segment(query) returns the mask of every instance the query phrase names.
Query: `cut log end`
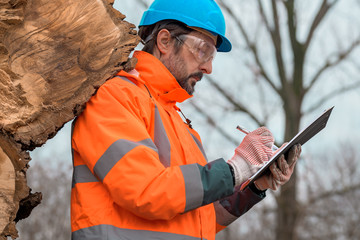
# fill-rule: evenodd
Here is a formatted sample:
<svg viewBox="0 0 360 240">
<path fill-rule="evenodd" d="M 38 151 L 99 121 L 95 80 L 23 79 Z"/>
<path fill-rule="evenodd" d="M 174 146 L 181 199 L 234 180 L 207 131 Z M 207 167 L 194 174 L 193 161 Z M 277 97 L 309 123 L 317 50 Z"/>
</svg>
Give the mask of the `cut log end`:
<svg viewBox="0 0 360 240">
<path fill-rule="evenodd" d="M 95 93 L 96 89 L 120 70 L 131 70 L 136 65 L 136 59 L 129 59 L 129 55 L 141 40 L 134 29 L 136 25 L 124 21 L 125 15 L 112 8 L 113 0 L 104 0 L 100 1 L 90 0 L 3 0 L 0 5 L 0 83 L 0 240 L 9 236 L 14 239 L 18 237 L 15 222 L 28 217 L 34 207 L 40 203 L 42 197 L 40 193 L 31 193 L 26 180 L 26 173 L 30 159 L 29 152 L 35 148 L 42 145 L 59 131 L 64 124 L 80 114 L 89 98 Z"/>
</svg>

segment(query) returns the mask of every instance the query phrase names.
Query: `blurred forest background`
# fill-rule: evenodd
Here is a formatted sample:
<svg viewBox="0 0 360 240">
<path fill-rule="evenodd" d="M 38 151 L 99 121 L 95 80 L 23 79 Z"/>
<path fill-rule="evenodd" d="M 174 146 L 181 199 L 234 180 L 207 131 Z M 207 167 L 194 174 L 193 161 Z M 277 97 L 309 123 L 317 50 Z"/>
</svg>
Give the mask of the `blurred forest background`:
<svg viewBox="0 0 360 240">
<path fill-rule="evenodd" d="M 292 180 L 280 190 L 267 192 L 267 198 L 217 236 L 217 240 L 256 239 L 300 240 L 305 239 L 334 239 L 339 240 L 360 239 L 360 201 L 360 151 L 359 147 L 360 133 L 360 0 L 218 0 L 227 21 L 227 35 L 234 47 L 231 53 L 219 53 L 213 63 L 213 73 L 198 84 L 193 99 L 179 105 L 201 136 L 209 159 L 230 158 L 235 147 L 241 142 L 243 135 L 234 128 L 239 124 L 251 130 L 265 124 L 274 134 L 278 145 L 290 138 L 326 109 L 335 106 L 326 129 L 304 146 L 302 156 L 296 168 L 296 173 Z M 30 188 L 43 193 L 43 202 L 34 209 L 30 217 L 19 222 L 20 239 L 70 239 L 70 197 L 72 170 L 70 143 L 70 124 L 68 123 L 53 139 L 31 153 L 32 160 L 27 174 Z M 137 25 L 143 12 L 152 0 L 116 0 L 114 7 L 127 16 L 126 20 Z"/>
</svg>

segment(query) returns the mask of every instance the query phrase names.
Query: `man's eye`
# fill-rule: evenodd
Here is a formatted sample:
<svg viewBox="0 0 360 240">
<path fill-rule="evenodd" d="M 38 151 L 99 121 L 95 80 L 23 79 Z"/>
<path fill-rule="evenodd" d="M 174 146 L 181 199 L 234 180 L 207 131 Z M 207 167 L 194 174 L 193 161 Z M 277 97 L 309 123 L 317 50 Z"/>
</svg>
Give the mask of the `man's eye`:
<svg viewBox="0 0 360 240">
<path fill-rule="evenodd" d="M 206 54 L 203 50 L 199 49 L 198 51 L 198 55 L 200 58 L 204 58 Z"/>
</svg>

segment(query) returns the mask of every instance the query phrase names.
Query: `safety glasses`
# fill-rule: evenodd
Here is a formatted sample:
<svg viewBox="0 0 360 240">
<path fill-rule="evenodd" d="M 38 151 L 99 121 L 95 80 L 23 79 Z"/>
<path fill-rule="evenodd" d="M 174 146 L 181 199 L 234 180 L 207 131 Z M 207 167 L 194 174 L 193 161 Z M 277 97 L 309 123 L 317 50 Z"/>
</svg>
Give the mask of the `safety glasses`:
<svg viewBox="0 0 360 240">
<path fill-rule="evenodd" d="M 217 50 L 215 46 L 197 37 L 189 35 L 181 35 L 179 36 L 175 36 L 175 39 L 186 46 L 191 53 L 192 53 L 197 61 L 202 64 L 211 61 L 215 58 Z"/>
</svg>

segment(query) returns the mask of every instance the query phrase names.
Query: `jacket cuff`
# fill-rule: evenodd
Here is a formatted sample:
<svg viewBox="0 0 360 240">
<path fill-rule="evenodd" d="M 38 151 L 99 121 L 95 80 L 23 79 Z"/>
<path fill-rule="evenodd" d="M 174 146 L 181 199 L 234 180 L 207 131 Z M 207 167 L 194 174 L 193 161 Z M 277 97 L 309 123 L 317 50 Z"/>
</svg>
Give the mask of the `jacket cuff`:
<svg viewBox="0 0 360 240">
<path fill-rule="evenodd" d="M 254 183 L 253 183 L 249 185 L 250 190 L 257 195 L 262 198 L 266 197 L 266 190 L 259 190 Z"/>
</svg>

